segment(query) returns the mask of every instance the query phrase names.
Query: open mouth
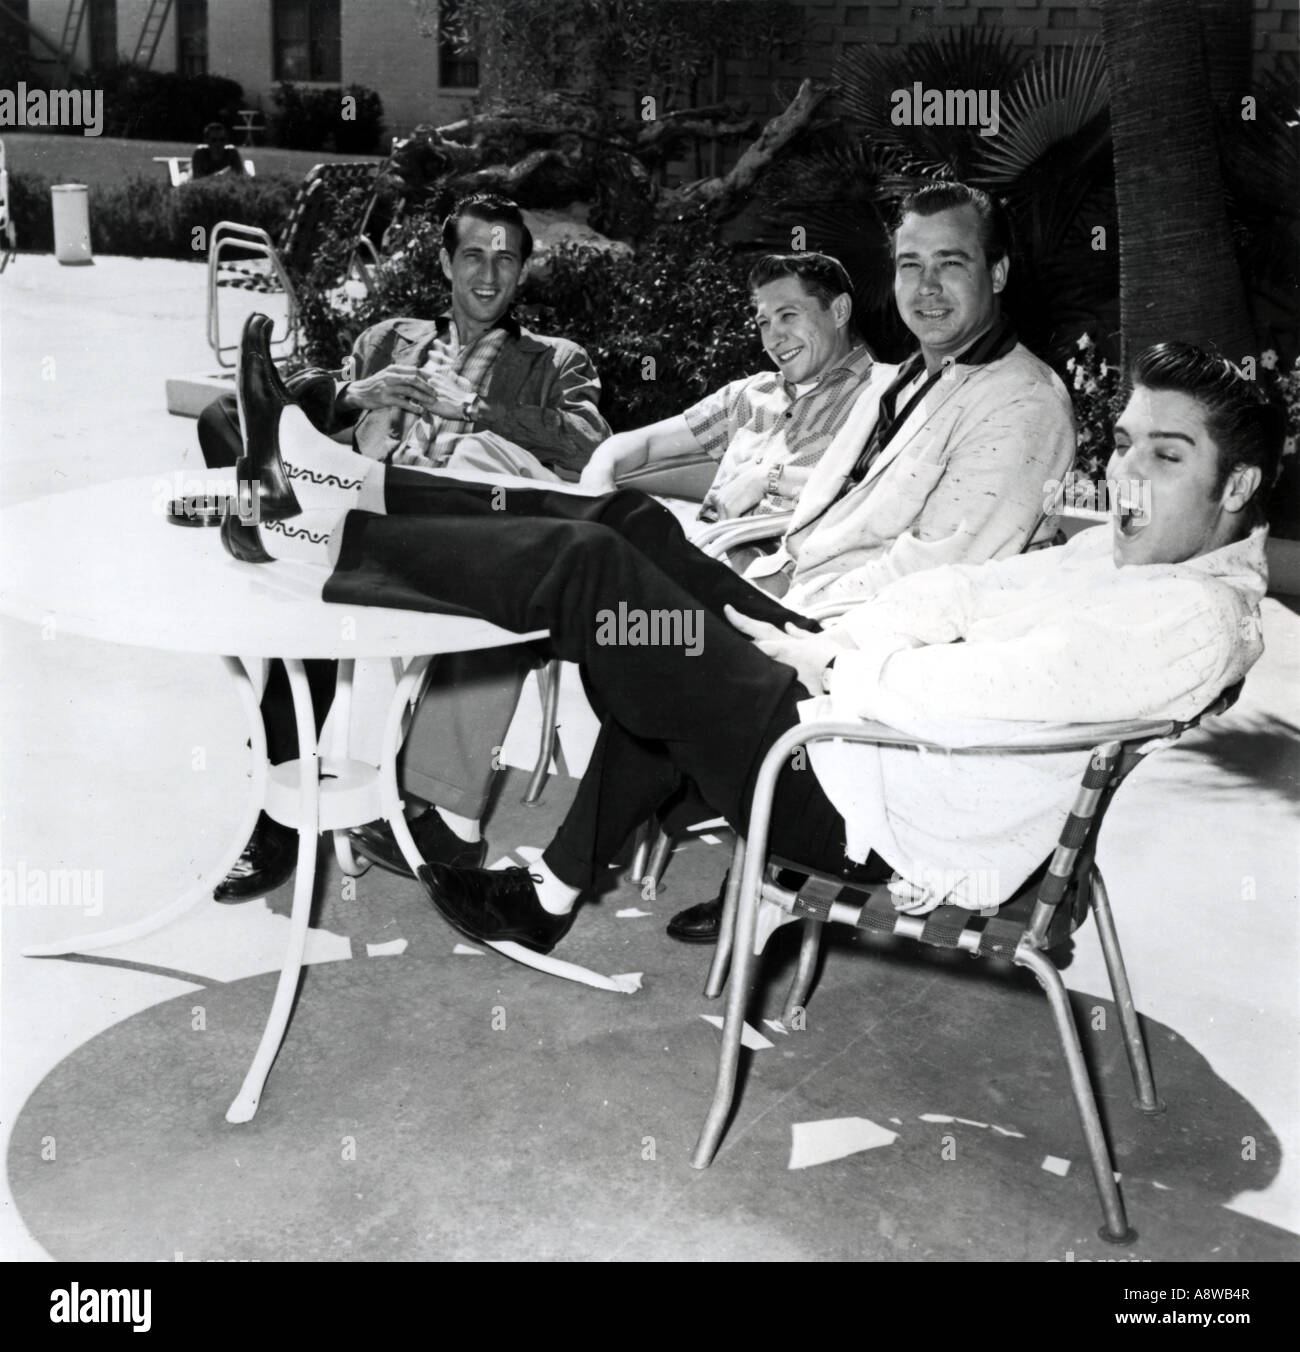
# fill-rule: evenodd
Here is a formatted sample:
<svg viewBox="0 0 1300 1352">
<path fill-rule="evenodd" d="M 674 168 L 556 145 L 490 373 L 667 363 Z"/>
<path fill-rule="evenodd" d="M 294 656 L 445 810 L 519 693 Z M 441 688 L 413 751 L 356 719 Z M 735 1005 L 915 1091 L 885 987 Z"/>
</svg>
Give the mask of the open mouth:
<svg viewBox="0 0 1300 1352">
<path fill-rule="evenodd" d="M 945 308 L 927 310 L 917 309 L 914 313 L 921 319 L 932 322 L 943 320 L 950 316 L 952 310 Z"/>
<path fill-rule="evenodd" d="M 783 365 L 788 364 L 801 354 L 804 350 L 803 344 L 780 352 L 772 352 L 773 357 L 779 364 Z"/>
<path fill-rule="evenodd" d="M 499 294 L 498 290 L 485 290 L 475 289 L 472 294 L 483 303 L 490 303 L 496 300 Z"/>
<path fill-rule="evenodd" d="M 1135 536 L 1149 525 L 1151 516 L 1136 495 L 1121 495 L 1116 500 L 1114 510 L 1114 518 L 1117 530 L 1125 537 Z"/>
</svg>

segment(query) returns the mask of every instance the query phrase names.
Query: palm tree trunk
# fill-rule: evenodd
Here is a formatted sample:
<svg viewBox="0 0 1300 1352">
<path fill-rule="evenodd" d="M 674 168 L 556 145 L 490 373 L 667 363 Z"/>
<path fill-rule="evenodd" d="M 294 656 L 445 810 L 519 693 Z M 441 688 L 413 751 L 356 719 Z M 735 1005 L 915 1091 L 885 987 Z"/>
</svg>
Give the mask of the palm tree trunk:
<svg viewBox="0 0 1300 1352">
<path fill-rule="evenodd" d="M 1152 343 L 1176 338 L 1216 347 L 1236 360 L 1254 351 L 1254 339 L 1228 224 L 1200 26 L 1200 7 L 1185 0 L 1102 0 L 1102 34 L 1109 67 L 1120 251 L 1121 319 L 1125 360 Z"/>
</svg>

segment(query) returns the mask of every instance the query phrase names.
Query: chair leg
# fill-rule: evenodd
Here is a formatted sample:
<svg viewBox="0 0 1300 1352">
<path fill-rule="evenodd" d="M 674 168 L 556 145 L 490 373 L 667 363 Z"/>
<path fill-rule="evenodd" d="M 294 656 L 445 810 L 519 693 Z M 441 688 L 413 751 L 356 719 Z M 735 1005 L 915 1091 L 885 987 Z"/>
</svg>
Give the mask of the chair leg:
<svg viewBox="0 0 1300 1352">
<path fill-rule="evenodd" d="M 704 992 L 706 998 L 715 999 L 720 996 L 726 981 L 731 952 L 734 943 L 737 903 L 745 855 L 745 839 L 737 833 L 724 898 L 724 902 L 719 935 Z"/>
<path fill-rule="evenodd" d="M 713 1098 L 692 1159 L 692 1168 L 703 1169 L 711 1163 L 721 1142 L 734 1100 L 740 1060 L 741 1040 L 751 985 L 758 960 L 753 952 L 761 893 L 761 873 L 758 878 L 757 896 L 749 898 L 743 915 L 738 915 L 741 871 L 737 865 L 743 859 L 744 845 L 739 839 L 733 858 L 733 875 L 728 887 L 728 901 L 724 913 L 724 931 L 728 914 L 732 919 L 731 946 L 734 950 L 717 1077 Z M 719 957 L 722 953 L 723 937 L 719 936 Z M 713 967 L 718 968 L 717 956 Z"/>
<path fill-rule="evenodd" d="M 811 917 L 805 917 L 797 966 L 787 997 L 782 1016 L 783 1026 L 790 1027 L 798 1012 L 805 1007 L 812 988 L 817 966 L 824 927 L 824 921 Z"/>
<path fill-rule="evenodd" d="M 1124 962 L 1106 888 L 1099 870 L 1094 867 L 1091 872 L 1091 906 L 1097 927 L 1115 1001 L 1125 1040 L 1125 1045 L 1137 1097 L 1135 1104 L 1141 1111 L 1153 1115 L 1164 1112 L 1165 1106 L 1158 1095 Z"/>
<path fill-rule="evenodd" d="M 651 845 L 651 838 L 655 831 L 655 820 L 652 816 L 642 823 L 637 829 L 634 840 L 633 856 L 627 877 L 628 881 L 639 885 L 647 874 Z"/>
<path fill-rule="evenodd" d="M 1116 1244 L 1130 1244 L 1138 1236 L 1128 1223 L 1122 1198 L 1115 1180 L 1112 1163 L 1065 987 L 1058 970 L 1042 952 L 1022 943 L 1013 960 L 1032 971 L 1048 997 L 1066 1063 L 1104 1218 L 1104 1224 L 1099 1233 L 1103 1240 Z"/>
<path fill-rule="evenodd" d="M 542 792 L 556 748 L 558 705 L 560 689 L 560 668 L 558 660 L 553 660 L 543 665 L 538 671 L 538 680 L 543 718 L 538 758 L 522 802 L 528 804 L 536 803 Z"/>
<path fill-rule="evenodd" d="M 673 847 L 674 838 L 660 827 L 650 854 L 642 880 L 648 876 L 657 888 L 660 883 Z"/>
</svg>

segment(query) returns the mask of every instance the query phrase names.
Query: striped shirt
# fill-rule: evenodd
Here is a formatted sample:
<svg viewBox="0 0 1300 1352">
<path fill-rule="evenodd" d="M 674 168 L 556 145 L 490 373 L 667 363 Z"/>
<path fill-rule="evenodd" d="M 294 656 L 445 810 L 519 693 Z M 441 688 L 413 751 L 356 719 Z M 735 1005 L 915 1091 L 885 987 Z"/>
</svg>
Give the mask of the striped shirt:
<svg viewBox="0 0 1300 1352">
<path fill-rule="evenodd" d="M 705 452 L 721 462 L 714 486 L 720 487 L 744 467 L 782 468 L 777 493 L 768 497 L 769 508 L 791 508 L 814 467 L 845 420 L 874 363 L 866 346 L 858 346 L 801 394 L 775 370 L 727 384 L 684 412 L 685 421 Z"/>
<path fill-rule="evenodd" d="M 507 328 L 495 326 L 467 347 L 461 347 L 455 321 L 450 320 L 445 334 L 434 342 L 421 372 L 426 378 L 441 369 L 450 369 L 469 383 L 480 397 L 485 395 L 493 365 L 507 336 Z M 436 467 L 445 464 L 455 447 L 455 439 L 473 430 L 473 420 L 441 417 L 435 414 L 429 414 L 414 423 L 404 440 L 391 457 L 394 464 Z"/>
</svg>

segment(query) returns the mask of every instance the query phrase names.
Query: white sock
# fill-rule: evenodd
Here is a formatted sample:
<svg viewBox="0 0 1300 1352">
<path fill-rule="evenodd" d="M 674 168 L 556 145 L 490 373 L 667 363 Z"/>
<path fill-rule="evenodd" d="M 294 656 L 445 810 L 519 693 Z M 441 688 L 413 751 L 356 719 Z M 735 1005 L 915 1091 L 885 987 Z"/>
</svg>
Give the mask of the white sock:
<svg viewBox="0 0 1300 1352">
<path fill-rule="evenodd" d="M 341 544 L 343 512 L 317 509 L 283 520 L 259 523 L 259 535 L 264 548 L 274 559 L 306 562 L 332 568 L 337 561 Z"/>
<path fill-rule="evenodd" d="M 384 466 L 336 443 L 318 431 L 299 406 L 289 405 L 282 412 L 279 425 L 280 453 L 295 494 L 305 513 L 318 509 L 333 509 L 338 515 L 357 507 L 383 514 Z"/>
<path fill-rule="evenodd" d="M 566 915 L 571 912 L 581 891 L 562 882 L 547 866 L 540 856 L 530 867 L 530 870 L 539 902 L 546 911 L 555 915 Z"/>
<path fill-rule="evenodd" d="M 468 843 L 476 843 L 482 839 L 481 823 L 480 819 L 469 818 L 451 812 L 444 808 L 435 806 L 431 809 L 437 812 L 447 826 L 459 837 Z"/>
</svg>

